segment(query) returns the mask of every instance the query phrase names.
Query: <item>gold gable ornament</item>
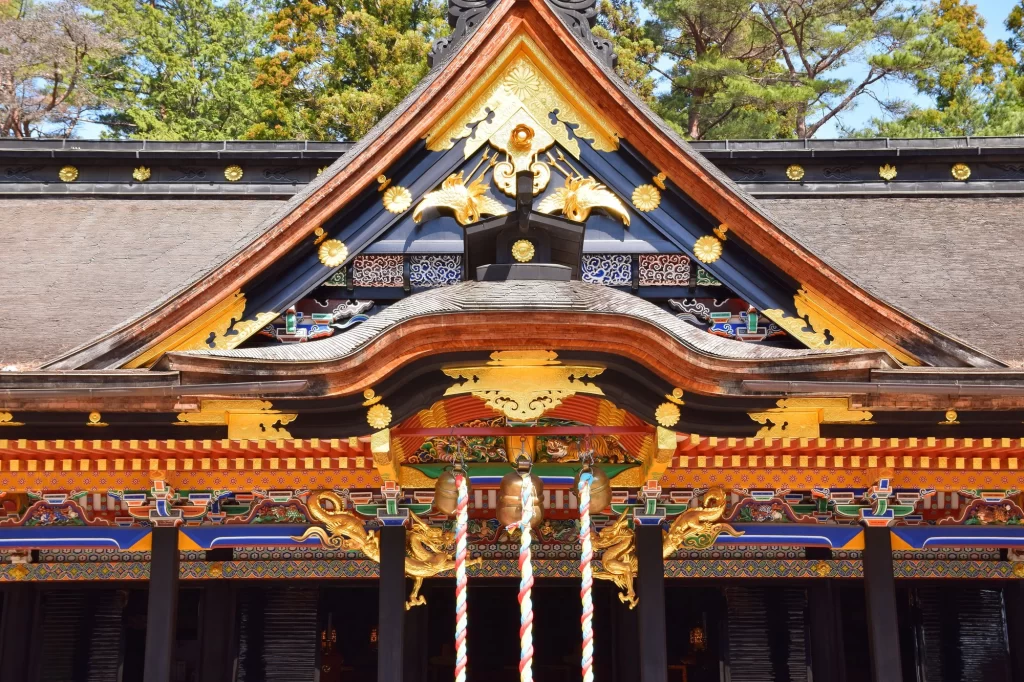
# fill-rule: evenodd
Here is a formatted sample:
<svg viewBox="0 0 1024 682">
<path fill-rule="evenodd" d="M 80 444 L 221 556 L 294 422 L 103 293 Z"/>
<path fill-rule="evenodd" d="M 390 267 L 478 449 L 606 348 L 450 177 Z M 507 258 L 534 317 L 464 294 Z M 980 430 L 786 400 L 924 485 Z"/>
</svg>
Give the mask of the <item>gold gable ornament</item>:
<svg viewBox="0 0 1024 682">
<path fill-rule="evenodd" d="M 229 440 L 265 440 L 292 439 L 291 435 L 284 427 L 298 417 L 296 413 L 289 414 L 274 410 L 271 402 L 254 399 L 249 400 L 201 400 L 200 412 L 185 412 L 178 414 L 178 425 L 207 426 L 222 425 L 227 426 Z"/>
<path fill-rule="evenodd" d="M 605 367 L 586 365 L 562 365 L 553 351 L 498 351 L 491 354 L 491 361 L 484 365 L 445 368 L 443 372 L 451 378 L 466 380 L 447 388 L 445 396 L 468 394 L 481 398 L 488 406 L 515 421 L 529 421 L 537 419 L 549 410 L 561 404 L 564 399 L 579 393 L 604 396 L 603 392 L 599 387 L 584 380 L 598 376 L 604 371 Z"/>
<path fill-rule="evenodd" d="M 868 411 L 851 409 L 849 399 L 844 397 L 829 397 L 825 398 L 788 398 L 777 400 L 777 407 L 761 412 L 753 412 L 747 413 L 752 420 L 764 426 L 756 433 L 755 438 L 789 437 L 794 438 L 820 438 L 820 424 L 836 424 L 871 423 L 872 413 Z"/>
</svg>

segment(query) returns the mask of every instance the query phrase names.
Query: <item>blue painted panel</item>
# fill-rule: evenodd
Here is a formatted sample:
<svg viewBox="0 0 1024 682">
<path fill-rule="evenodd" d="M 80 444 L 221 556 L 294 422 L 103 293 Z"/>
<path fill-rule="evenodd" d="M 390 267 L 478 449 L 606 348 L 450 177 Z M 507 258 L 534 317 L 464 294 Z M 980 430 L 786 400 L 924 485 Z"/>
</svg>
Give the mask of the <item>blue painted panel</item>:
<svg viewBox="0 0 1024 682">
<path fill-rule="evenodd" d="M 714 543 L 719 546 L 752 545 L 782 545 L 824 547 L 840 549 L 855 543 L 863 531 L 862 527 L 819 524 L 732 524 L 735 529 L 744 532 L 744 536 L 736 537 L 721 534 Z"/>
<path fill-rule="evenodd" d="M 1024 527 L 1018 526 L 954 526 L 898 526 L 891 528 L 892 533 L 913 549 L 951 548 L 981 548 L 1024 547 Z M 894 549 L 900 549 L 897 545 Z"/>
<path fill-rule="evenodd" d="M 238 525 L 199 526 L 180 528 L 181 532 L 201 548 L 210 549 L 221 547 L 250 547 L 320 545 L 320 541 L 312 537 L 301 543 L 293 539 L 303 535 L 310 526 L 277 524 L 259 525 Z"/>
<path fill-rule="evenodd" d="M 0 548 L 9 549 L 61 548 L 74 549 L 101 549 L 127 551 L 146 540 L 152 530 L 147 527 L 131 527 L 127 528 L 113 527 L 0 527 Z M 149 549 L 148 544 L 140 549 Z"/>
</svg>

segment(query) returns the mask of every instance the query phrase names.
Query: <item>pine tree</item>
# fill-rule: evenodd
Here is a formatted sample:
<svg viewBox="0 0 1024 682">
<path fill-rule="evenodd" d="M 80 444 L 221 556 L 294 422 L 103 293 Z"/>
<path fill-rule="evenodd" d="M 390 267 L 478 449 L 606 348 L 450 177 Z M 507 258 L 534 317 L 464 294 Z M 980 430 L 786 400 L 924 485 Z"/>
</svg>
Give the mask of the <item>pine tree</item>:
<svg viewBox="0 0 1024 682">
<path fill-rule="evenodd" d="M 443 0 L 284 0 L 273 18 L 271 39 L 276 52 L 259 60 L 258 89 L 269 97 L 270 103 L 262 110 L 260 122 L 250 128 L 248 137 L 259 139 L 357 140 L 398 103 L 427 72 L 427 55 L 434 40 L 447 33 Z"/>
<path fill-rule="evenodd" d="M 169 140 L 207 140 L 241 138 L 257 120 L 264 107 L 264 95 L 255 89 L 256 58 L 269 53 L 270 46 L 266 36 L 266 12 L 260 0 L 92 0 L 93 7 L 101 13 L 100 21 L 110 33 L 119 36 L 125 50 L 115 59 L 94 64 L 93 79 L 113 106 L 100 120 L 110 127 L 112 136 Z"/>
</svg>

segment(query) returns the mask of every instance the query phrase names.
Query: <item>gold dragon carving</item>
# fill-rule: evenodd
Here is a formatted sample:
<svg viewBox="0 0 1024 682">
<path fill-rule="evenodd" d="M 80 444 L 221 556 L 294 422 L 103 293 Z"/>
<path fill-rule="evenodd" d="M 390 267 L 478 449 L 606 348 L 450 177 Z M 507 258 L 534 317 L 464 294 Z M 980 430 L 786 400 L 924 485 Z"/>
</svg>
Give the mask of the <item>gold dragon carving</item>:
<svg viewBox="0 0 1024 682">
<path fill-rule="evenodd" d="M 629 605 L 631 610 L 639 603 L 634 590 L 634 578 L 637 572 L 637 559 L 635 549 L 635 534 L 628 524 L 631 509 L 621 514 L 614 524 L 606 527 L 599 532 L 595 530 L 592 534 L 592 541 L 594 549 L 604 550 L 601 559 L 602 568 L 593 570 L 593 578 L 612 581 L 621 591 L 619 595 L 620 601 Z"/>
<path fill-rule="evenodd" d="M 301 543 L 312 536 L 318 539 L 326 546 L 346 550 L 358 550 L 374 562 L 380 563 L 380 538 L 374 531 L 367 531 L 362 520 L 346 509 L 344 499 L 332 491 L 322 491 L 311 496 L 308 507 L 311 516 L 326 527 L 313 526 L 301 536 L 293 539 Z M 405 606 L 407 610 L 426 603 L 426 599 L 419 593 L 424 579 L 454 569 L 454 532 L 431 526 L 414 513 L 410 512 L 412 527 L 407 536 L 407 555 L 405 563 L 405 574 L 413 579 L 413 587 Z M 467 566 L 481 565 L 481 558 L 467 560 Z M 329 511 L 323 506 L 322 501 L 329 501 L 335 509 Z"/>
<path fill-rule="evenodd" d="M 731 525 L 719 522 L 726 509 L 727 500 L 725 490 L 719 486 L 714 486 L 707 492 L 700 507 L 688 510 L 680 515 L 673 521 L 663 539 L 663 558 L 668 558 L 681 547 L 692 549 L 705 549 L 713 545 L 717 537 L 724 532 L 736 538 L 743 535 L 743 531 L 736 531 Z"/>
</svg>

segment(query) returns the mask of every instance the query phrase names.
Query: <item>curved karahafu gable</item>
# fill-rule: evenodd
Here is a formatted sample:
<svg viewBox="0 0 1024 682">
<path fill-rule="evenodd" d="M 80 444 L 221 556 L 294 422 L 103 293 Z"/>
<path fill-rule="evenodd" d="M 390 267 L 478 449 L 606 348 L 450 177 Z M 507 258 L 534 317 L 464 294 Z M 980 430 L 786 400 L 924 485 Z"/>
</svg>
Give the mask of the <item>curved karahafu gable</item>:
<svg viewBox="0 0 1024 682">
<path fill-rule="evenodd" d="M 672 132 L 622 84 L 544 0 L 504 0 L 496 5 L 459 49 L 449 51 L 409 97 L 353 149 L 267 221 L 261 235 L 197 283 L 127 325 L 51 363 L 53 369 L 149 366 L 168 350 L 233 349 L 385 233 L 398 214 L 382 207 L 358 223 L 338 217 L 359 202 L 380 202 L 377 191 L 390 181 L 409 190 L 409 196 L 391 194 L 392 206 L 413 205 L 458 169 L 483 141 L 529 119 L 536 134 L 547 134 L 582 165 L 610 184 L 619 172 L 621 186 L 610 188 L 621 197 L 641 182 L 659 182 L 686 196 L 704 215 L 685 232 L 663 227 L 684 253 L 718 259 L 715 272 L 773 321 L 810 348 L 881 348 L 905 364 L 994 367 L 1000 363 L 879 301 L 795 241 L 763 209 Z M 775 290 L 751 274 L 742 262 L 761 262 L 760 271 L 774 273 Z M 628 177 L 626 157 L 650 172 L 646 180 Z M 548 112 L 558 109 L 558 122 L 540 116 L 536 97 L 543 97 Z M 499 86 L 516 98 L 493 96 Z M 601 156 L 613 153 L 627 155 L 611 161 Z M 658 221 L 655 208 L 648 218 Z"/>
</svg>

